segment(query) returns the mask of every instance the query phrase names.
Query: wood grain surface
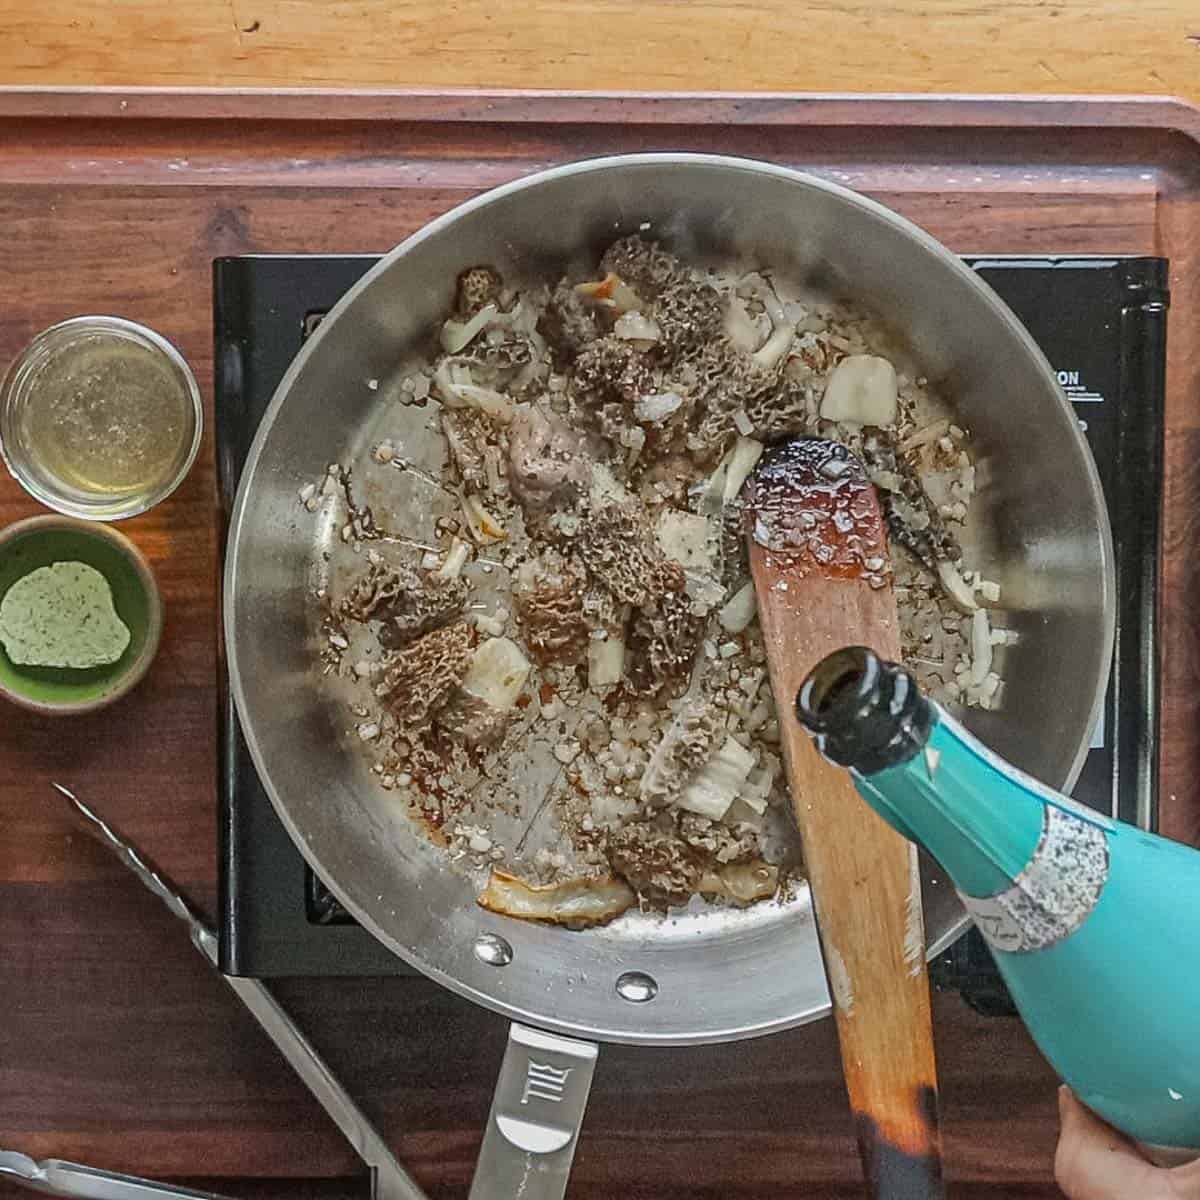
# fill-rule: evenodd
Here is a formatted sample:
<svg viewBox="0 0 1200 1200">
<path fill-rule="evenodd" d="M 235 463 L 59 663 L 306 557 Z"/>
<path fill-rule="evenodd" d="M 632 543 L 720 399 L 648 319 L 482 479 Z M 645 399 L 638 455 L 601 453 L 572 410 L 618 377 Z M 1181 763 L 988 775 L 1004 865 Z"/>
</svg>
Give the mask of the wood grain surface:
<svg viewBox="0 0 1200 1200">
<path fill-rule="evenodd" d="M 840 1053 L 869 1196 L 873 1200 L 938 1199 L 944 1196 L 936 1071 L 917 849 L 859 797 L 850 773 L 826 760 L 800 722 L 788 719 L 780 727 L 793 816 L 801 836 L 839 1038 Z M 863 561 L 885 562 L 889 546 L 879 499 L 860 462 L 832 443 L 807 438 L 772 447 L 765 451 L 746 490 L 749 556 L 773 693 L 783 705 L 791 704 L 811 672 L 827 656 L 848 646 L 868 646 L 886 662 L 901 661 L 900 622 L 890 579 L 870 578 Z"/>
<path fill-rule="evenodd" d="M 838 0 L 806 5 L 780 0 L 541 0 L 501 4 L 491 0 L 222 0 L 0 0 L 0 82 L 40 84 L 537 87 L 571 89 L 659 89 L 901 92 L 1162 93 L 1200 97 L 1200 16 L 1193 0 L 898 0 L 890 3 Z"/>
<path fill-rule="evenodd" d="M 176 342 L 197 370 L 211 415 L 211 258 L 243 251 L 379 251 L 478 189 L 568 157 L 651 146 L 714 148 L 807 166 L 895 205 L 962 252 L 1168 253 L 1172 266 L 1165 531 L 1163 815 L 1167 833 L 1200 840 L 1194 768 L 1200 759 L 1200 643 L 1193 622 L 1200 481 L 1200 352 L 1192 322 L 1200 296 L 1200 121 L 1191 109 L 1154 103 L 855 102 L 397 96 L 359 98 L 0 93 L 0 228 L 5 229 L 0 364 L 43 326 L 77 312 L 108 311 L 147 321 Z M 135 837 L 212 914 L 215 882 L 216 505 L 211 427 L 191 477 L 164 506 L 122 526 L 149 553 L 163 589 L 167 622 L 161 651 L 144 685 L 113 710 L 65 724 L 4 709 L 0 726 L 0 1146 L 156 1176 L 207 1177 L 230 1195 L 342 1197 L 359 1166 L 305 1091 L 162 910 L 97 847 L 74 832 L 48 781 L 61 778 Z M 684 1050 L 604 1050 L 570 1193 L 581 1200 L 853 1196 L 858 1171 L 831 1022 L 747 1044 Z M 278 992 L 435 1200 L 464 1196 L 504 1041 L 503 1022 L 418 979 L 288 982 Z M 935 1014 L 951 1195 L 982 1199 L 1053 1196 L 1049 1167 L 1056 1130 L 1053 1080 L 1018 1023 L 978 1018 L 955 997 L 937 997 Z M 7 476 L 0 476 L 0 524 L 38 510 Z M 114 6 L 136 24 L 137 5 Z"/>
</svg>

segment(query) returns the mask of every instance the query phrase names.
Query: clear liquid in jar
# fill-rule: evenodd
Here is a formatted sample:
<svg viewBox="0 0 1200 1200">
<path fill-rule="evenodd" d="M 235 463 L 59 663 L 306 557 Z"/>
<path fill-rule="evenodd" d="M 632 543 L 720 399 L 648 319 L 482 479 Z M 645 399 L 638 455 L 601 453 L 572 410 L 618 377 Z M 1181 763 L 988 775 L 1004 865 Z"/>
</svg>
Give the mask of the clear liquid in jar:
<svg viewBox="0 0 1200 1200">
<path fill-rule="evenodd" d="M 118 333 L 98 333 L 81 336 L 58 350 L 39 368 L 22 422 L 25 448 L 41 469 L 71 490 L 116 499 L 152 492 L 169 481 L 189 453 L 193 427 L 192 399 L 178 372 L 160 350 Z"/>
</svg>

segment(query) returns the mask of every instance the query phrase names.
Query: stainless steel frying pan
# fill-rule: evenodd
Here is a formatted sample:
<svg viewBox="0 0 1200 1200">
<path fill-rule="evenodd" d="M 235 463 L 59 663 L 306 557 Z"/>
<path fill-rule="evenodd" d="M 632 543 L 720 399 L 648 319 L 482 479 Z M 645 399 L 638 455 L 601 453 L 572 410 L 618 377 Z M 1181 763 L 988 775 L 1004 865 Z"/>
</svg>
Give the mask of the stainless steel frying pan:
<svg viewBox="0 0 1200 1200">
<path fill-rule="evenodd" d="M 668 1044 L 711 1042 L 770 1033 L 825 1015 L 829 1002 L 808 893 L 745 910 L 693 909 L 667 920 L 636 913 L 584 934 L 506 920 L 477 908 L 473 883 L 453 871 L 375 782 L 351 742 L 345 708 L 315 665 L 321 635 L 310 589 L 338 568 L 337 518 L 306 513 L 296 495 L 332 462 L 362 462 L 383 434 L 417 454 L 441 452 L 421 430 L 429 414 L 394 402 L 401 362 L 424 348 L 451 303 L 456 274 L 479 261 L 494 263 L 510 280 L 555 279 L 571 261 L 595 261 L 605 244 L 644 225 L 685 256 L 750 259 L 861 302 L 894 325 L 973 431 L 984 487 L 969 534 L 1022 639 L 1009 649 L 1003 710 L 973 714 L 967 724 L 999 753 L 1054 787 L 1074 782 L 1102 701 L 1112 649 L 1114 583 L 1109 525 L 1091 455 L 1047 362 L 1011 313 L 973 273 L 925 233 L 876 203 L 819 179 L 757 162 L 695 155 L 653 154 L 590 161 L 546 171 L 465 203 L 402 243 L 349 292 L 311 338 L 282 381 L 252 448 L 233 514 L 225 582 L 225 623 L 231 681 L 246 737 L 267 792 L 299 848 L 353 915 L 389 948 L 438 982 L 535 1030 L 589 1040 Z M 557 1059 L 535 1033 L 532 1046 L 509 1051 L 523 1083 L 509 1106 L 532 1127 L 544 1127 L 591 1064 Z M 388 490 L 364 466 L 360 481 L 381 525 L 431 541 L 438 503 L 416 475 L 392 473 Z M 931 952 L 951 941 L 966 921 L 952 890 L 926 877 L 925 910 Z M 536 1083 L 539 1053 L 550 1073 Z"/>
</svg>

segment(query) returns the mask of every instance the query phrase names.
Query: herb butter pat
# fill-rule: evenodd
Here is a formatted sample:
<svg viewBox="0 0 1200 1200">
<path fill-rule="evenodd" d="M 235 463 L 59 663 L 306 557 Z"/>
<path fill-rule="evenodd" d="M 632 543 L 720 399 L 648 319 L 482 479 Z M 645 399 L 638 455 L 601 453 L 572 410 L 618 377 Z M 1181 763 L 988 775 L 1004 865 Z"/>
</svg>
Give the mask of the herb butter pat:
<svg viewBox="0 0 1200 1200">
<path fill-rule="evenodd" d="M 0 601 L 0 642 L 15 665 L 83 669 L 112 664 L 120 658 L 131 641 L 130 631 L 115 611 L 111 589 L 104 575 L 89 565 L 78 562 L 59 562 L 34 570 L 12 585 Z"/>
</svg>

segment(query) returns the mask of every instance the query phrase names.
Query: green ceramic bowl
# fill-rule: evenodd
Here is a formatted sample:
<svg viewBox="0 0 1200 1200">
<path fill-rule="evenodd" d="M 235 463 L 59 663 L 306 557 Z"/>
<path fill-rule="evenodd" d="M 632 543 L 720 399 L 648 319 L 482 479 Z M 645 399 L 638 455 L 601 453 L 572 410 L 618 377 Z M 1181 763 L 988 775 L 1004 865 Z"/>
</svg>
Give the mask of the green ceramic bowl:
<svg viewBox="0 0 1200 1200">
<path fill-rule="evenodd" d="M 139 549 L 125 536 L 102 524 L 49 514 L 20 521 L 0 531 L 0 598 L 18 580 L 35 569 L 62 561 L 84 562 L 103 574 L 111 587 L 116 611 L 131 633 L 130 643 L 116 663 L 82 670 L 14 665 L 0 643 L 0 695 L 24 707 L 44 714 L 63 715 L 93 711 L 117 700 L 135 686 L 146 673 L 158 647 L 162 623 L 161 599 L 151 567 Z"/>
</svg>

